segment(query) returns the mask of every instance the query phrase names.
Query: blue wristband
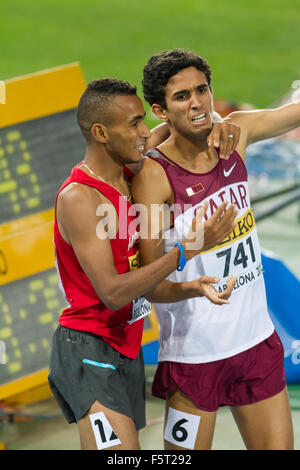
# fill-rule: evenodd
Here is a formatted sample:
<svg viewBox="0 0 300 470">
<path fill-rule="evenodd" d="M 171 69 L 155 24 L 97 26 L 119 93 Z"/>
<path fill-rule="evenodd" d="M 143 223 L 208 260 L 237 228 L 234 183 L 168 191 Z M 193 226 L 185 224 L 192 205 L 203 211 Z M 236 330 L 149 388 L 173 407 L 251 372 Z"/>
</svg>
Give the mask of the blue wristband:
<svg viewBox="0 0 300 470">
<path fill-rule="evenodd" d="M 187 261 L 186 260 L 182 244 L 181 243 L 177 243 L 176 242 L 175 247 L 178 246 L 180 250 L 181 254 L 179 262 L 179 267 L 178 265 L 177 271 L 181 271 L 183 270 L 185 266 Z"/>
</svg>

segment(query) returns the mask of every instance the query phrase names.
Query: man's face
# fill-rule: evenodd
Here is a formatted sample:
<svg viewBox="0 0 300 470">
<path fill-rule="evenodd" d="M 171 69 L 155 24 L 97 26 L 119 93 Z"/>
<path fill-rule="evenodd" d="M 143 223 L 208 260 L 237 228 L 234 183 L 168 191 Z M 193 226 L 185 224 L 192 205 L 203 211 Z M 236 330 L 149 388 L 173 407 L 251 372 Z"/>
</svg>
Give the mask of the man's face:
<svg viewBox="0 0 300 470">
<path fill-rule="evenodd" d="M 134 95 L 120 95 L 113 98 L 112 107 L 112 118 L 113 123 L 108 127 L 109 140 L 106 145 L 107 149 L 115 158 L 123 163 L 132 163 L 141 161 L 144 152 L 146 140 L 150 137 L 150 132 L 145 123 L 144 124 L 145 113 L 142 102 L 138 96 Z"/>
<path fill-rule="evenodd" d="M 205 139 L 210 133 L 212 126 L 212 118 L 213 104 L 212 93 L 207 81 L 205 74 L 193 67 L 189 67 L 182 70 L 170 78 L 165 88 L 166 113 L 168 118 L 169 123 L 175 133 L 176 132 L 194 140 Z"/>
</svg>

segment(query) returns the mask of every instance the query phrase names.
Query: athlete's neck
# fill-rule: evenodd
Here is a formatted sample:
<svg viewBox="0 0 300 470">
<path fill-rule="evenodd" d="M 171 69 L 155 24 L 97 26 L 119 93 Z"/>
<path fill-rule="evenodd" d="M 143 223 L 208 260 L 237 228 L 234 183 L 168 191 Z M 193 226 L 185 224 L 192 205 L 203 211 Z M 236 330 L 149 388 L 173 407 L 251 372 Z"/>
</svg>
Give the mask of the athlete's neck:
<svg viewBox="0 0 300 470">
<path fill-rule="evenodd" d="M 173 161 L 192 172 L 205 172 L 209 171 L 217 164 L 219 157 L 215 148 L 209 148 L 206 139 L 200 141 L 194 142 L 182 136 L 171 136 L 168 140 L 159 147 L 162 152 Z"/>
<path fill-rule="evenodd" d="M 105 180 L 109 184 L 114 185 L 122 184 L 124 180 L 124 166 L 117 162 L 103 149 L 97 149 L 97 151 L 91 147 L 87 147 L 86 153 L 84 159 L 84 163 L 89 168 L 83 167 L 81 169 L 86 172 L 93 176 L 92 172 L 93 173 L 98 176 Z M 92 170 L 91 173 L 88 169 Z"/>
</svg>

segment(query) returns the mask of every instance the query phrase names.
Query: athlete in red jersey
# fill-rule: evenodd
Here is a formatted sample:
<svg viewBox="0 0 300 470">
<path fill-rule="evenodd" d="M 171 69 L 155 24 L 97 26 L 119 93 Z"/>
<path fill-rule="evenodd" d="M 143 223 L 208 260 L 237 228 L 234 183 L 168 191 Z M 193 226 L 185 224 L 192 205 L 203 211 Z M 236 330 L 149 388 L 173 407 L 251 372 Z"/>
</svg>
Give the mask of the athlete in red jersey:
<svg viewBox="0 0 300 470">
<path fill-rule="evenodd" d="M 238 227 L 221 244 L 193 259 L 181 273 L 173 273 L 147 296 L 156 304 L 160 322 L 159 364 L 153 387 L 155 395 L 166 398 L 165 446 L 169 449 L 211 449 L 217 410 L 219 406 L 230 405 L 247 449 L 293 449 L 293 430 L 283 365 L 283 348 L 267 313 L 262 271 L 259 263 L 260 253 L 247 188 L 247 175 L 244 163 L 246 146 L 251 143 L 279 135 L 300 125 L 300 102 L 293 103 L 277 109 L 233 113 L 224 120 L 229 124 L 235 123 L 241 127 L 241 136 L 235 152 L 228 161 L 220 160 L 218 149 L 207 145 L 207 136 L 211 131 L 213 106 L 210 68 L 206 61 L 191 51 L 177 49 L 152 56 L 144 69 L 143 86 L 145 99 L 152 105 L 152 111 L 170 128 L 170 137 L 155 150 L 151 151 L 133 182 L 133 195 L 136 202 L 144 204 L 149 209 L 154 204 L 185 209 L 174 216 L 168 227 L 159 226 L 156 232 L 171 235 L 158 242 L 146 237 L 140 240 L 141 261 L 143 266 L 158 259 L 169 250 L 173 232 L 181 228 L 183 234 L 190 216 L 206 201 L 209 206 L 208 215 L 218 209 L 224 197 L 236 202 L 239 212 Z M 193 294 L 196 278 L 213 270 L 222 279 L 232 271 L 239 276 L 231 297 L 230 305 L 216 307 Z M 151 233 L 151 213 L 148 209 L 146 223 Z M 190 208 L 183 207 L 190 200 Z"/>
<path fill-rule="evenodd" d="M 61 235 L 55 218 L 54 231 L 54 238 L 56 250 L 56 264 L 64 294 L 69 306 L 63 311 L 59 321 L 60 325 L 76 330 L 89 332 L 98 335 L 113 347 L 127 357 L 136 358 L 140 349 L 143 327 L 142 319 L 131 324 L 133 306 L 132 302 L 119 309 L 112 316 L 112 311 L 100 300 L 91 283 L 79 263 L 72 246 L 67 243 Z M 82 170 L 84 166 L 81 162 L 72 170 L 71 175 L 63 185 L 58 194 L 71 183 L 80 183 L 96 189 L 111 202 L 117 214 L 118 219 L 121 219 L 120 211 L 124 211 L 127 217 L 125 223 L 126 227 L 134 227 L 135 216 L 130 214 L 131 202 L 122 197 L 118 191 L 105 183 L 90 176 Z M 127 273 L 129 268 L 138 260 L 138 252 L 137 235 L 128 233 L 122 238 L 119 231 L 110 241 L 116 270 L 119 274 Z"/>
<path fill-rule="evenodd" d="M 139 449 L 137 430 L 145 425 L 144 387 L 144 375 L 141 342 L 144 316 L 151 312 L 150 304 L 142 295 L 151 290 L 182 263 L 181 247 L 175 247 L 163 258 L 144 268 L 138 270 L 137 231 L 135 215 L 132 211 L 130 187 L 124 175 L 124 164 L 140 163 L 150 134 L 144 122 L 145 112 L 141 101 L 136 94 L 136 88 L 126 83 L 111 78 L 91 82 L 82 96 L 78 108 L 78 122 L 88 145 L 84 160 L 73 169 L 69 178 L 60 189 L 56 202 L 55 221 L 55 231 L 56 261 L 62 289 L 69 305 L 63 312 L 53 339 L 49 372 L 50 386 L 68 421 L 78 423 L 82 449 Z M 203 225 L 198 226 L 198 221 L 202 219 L 203 212 L 193 219 L 191 236 L 181 243 L 188 261 L 203 249 L 208 249 L 231 232 L 234 225 L 235 211 L 233 204 L 224 214 L 225 204 Z M 205 277 L 198 280 L 197 292 L 199 296 L 205 295 L 214 302 L 221 304 L 226 303 L 232 288 L 219 295 L 212 287 L 213 277 Z M 198 231 L 206 233 L 203 247 L 189 248 L 188 244 L 197 240 Z M 221 127 L 217 127 L 214 137 L 229 140 L 220 131 Z M 239 129 L 234 124 L 233 131 Z"/>
</svg>

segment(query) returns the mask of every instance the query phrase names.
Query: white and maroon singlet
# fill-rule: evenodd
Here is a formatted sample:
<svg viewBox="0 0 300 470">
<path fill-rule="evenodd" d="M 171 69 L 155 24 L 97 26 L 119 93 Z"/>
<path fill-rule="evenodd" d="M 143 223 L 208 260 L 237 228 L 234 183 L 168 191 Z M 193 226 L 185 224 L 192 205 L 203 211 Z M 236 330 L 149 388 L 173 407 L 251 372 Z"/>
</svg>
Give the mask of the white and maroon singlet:
<svg viewBox="0 0 300 470">
<path fill-rule="evenodd" d="M 110 311 L 99 298 L 92 285 L 80 265 L 73 249 L 62 237 L 59 231 L 56 219 L 56 204 L 55 207 L 54 238 L 55 247 L 56 265 L 60 282 L 60 286 L 69 305 L 62 313 L 58 322 L 63 326 L 80 331 L 89 332 L 101 336 L 101 338 L 127 357 L 136 358 L 141 346 L 143 327 L 143 318 L 151 312 L 151 304 L 144 298 L 140 297 L 117 311 Z M 138 268 L 139 258 L 135 220 L 135 215 L 131 215 L 129 210 L 132 205 L 121 196 L 119 192 L 107 184 L 89 176 L 79 168 L 81 163 L 72 169 L 70 176 L 61 187 L 58 194 L 70 183 L 75 182 L 88 185 L 96 189 L 106 197 L 113 205 L 119 218 L 119 231 L 114 239 L 110 240 L 116 272 L 122 274 Z M 101 270 L 101 259 L 99 259 L 99 270 Z M 121 234 L 121 219 L 122 221 L 122 237 Z"/>
<path fill-rule="evenodd" d="M 164 233 L 164 251 L 167 252 L 173 248 L 176 241 L 185 239 L 198 206 L 202 206 L 205 201 L 209 202 L 207 217 L 211 216 L 224 200 L 236 204 L 238 211 L 236 227 L 229 237 L 212 249 L 195 257 L 187 263 L 182 272 L 176 271 L 167 278 L 174 282 L 185 282 L 194 280 L 204 275 L 221 278 L 219 284 L 215 286 L 220 293 L 224 289 L 229 273 L 238 278 L 228 304 L 220 306 L 214 304 L 204 297 L 193 298 L 175 303 L 154 304 L 160 327 L 159 352 L 159 361 L 169 361 L 189 363 L 202 363 L 214 361 L 232 356 L 250 348 L 272 334 L 274 327 L 268 313 L 264 280 L 262 272 L 261 254 L 254 217 L 250 202 L 246 168 L 238 153 L 234 152 L 228 160 L 220 159 L 217 164 L 210 172 L 203 174 L 192 173 L 171 161 L 156 148 L 146 154 L 162 166 L 172 187 L 174 198 L 174 226 Z"/>
</svg>

